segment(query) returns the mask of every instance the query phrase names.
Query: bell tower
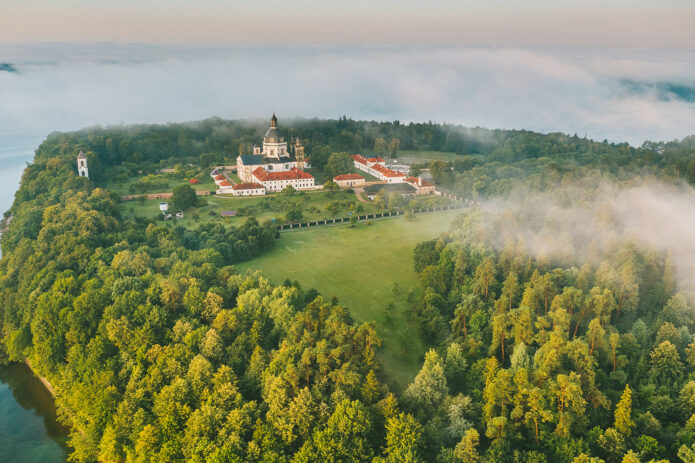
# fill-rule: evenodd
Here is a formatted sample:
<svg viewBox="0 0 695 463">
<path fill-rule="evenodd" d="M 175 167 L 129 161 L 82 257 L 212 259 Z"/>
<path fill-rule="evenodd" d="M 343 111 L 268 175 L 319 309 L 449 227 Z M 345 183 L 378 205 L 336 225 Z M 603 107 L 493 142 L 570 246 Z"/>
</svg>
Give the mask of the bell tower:
<svg viewBox="0 0 695 463">
<path fill-rule="evenodd" d="M 87 158 L 83 151 L 80 151 L 77 158 L 77 162 L 78 172 L 79 176 L 87 178 L 89 178 L 88 172 L 87 159 Z"/>
<path fill-rule="evenodd" d="M 297 163 L 297 167 L 301 170 L 305 169 L 304 168 L 304 148 L 300 138 L 298 137 L 297 136 L 295 143 L 294 150 Z"/>
</svg>

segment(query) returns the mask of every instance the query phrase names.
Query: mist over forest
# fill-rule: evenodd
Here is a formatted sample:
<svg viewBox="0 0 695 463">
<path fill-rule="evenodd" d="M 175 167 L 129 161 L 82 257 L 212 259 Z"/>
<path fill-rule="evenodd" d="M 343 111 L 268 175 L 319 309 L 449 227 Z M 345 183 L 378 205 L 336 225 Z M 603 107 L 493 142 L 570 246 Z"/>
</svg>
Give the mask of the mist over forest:
<svg viewBox="0 0 695 463">
<path fill-rule="evenodd" d="M 692 237 L 695 230 L 695 189 L 686 183 L 675 185 L 653 180 L 635 180 L 625 185 L 607 180 L 594 184 L 571 183 L 547 192 L 540 192 L 521 187 L 503 198 L 489 198 L 483 201 L 479 211 L 468 219 L 472 224 L 471 231 L 478 240 L 500 251 L 508 247 L 550 263 L 580 267 L 585 264 L 598 265 L 606 256 L 615 253 L 621 246 L 630 245 L 638 249 L 658 252 L 668 257 L 675 269 L 679 288 L 692 294 L 695 289 L 695 242 Z"/>
<path fill-rule="evenodd" d="M 436 463 L 658 463 L 695 460 L 695 135 L 695 50 L 462 48 L 458 47 L 198 47 L 38 44 L 0 46 L 0 160 L 16 160 L 30 139 L 43 137 L 7 213 L 0 245 L 0 363 L 25 362 L 55 386 L 58 415 L 70 428 L 67 450 L 72 461 L 142 462 L 146 461 Z M 256 198 L 223 197 L 210 178 L 212 167 L 232 165 L 262 139 L 273 110 L 286 137 L 301 137 L 321 188 L 308 192 L 288 188 Z M 354 171 L 350 154 L 410 157 L 409 174 L 431 177 L 440 193 L 416 197 L 379 193 L 372 199 L 353 188 L 338 190 L 334 175 Z M 350 272 L 368 276 L 368 282 L 348 289 L 368 296 L 352 305 L 299 281 L 297 267 L 308 257 L 342 265 L 334 255 L 338 246 L 358 255 L 372 253 L 395 269 L 378 274 L 364 264 L 320 276 L 334 287 L 352 286 L 339 276 Z M 319 251 L 307 253 L 300 240 L 309 240 L 321 221 L 345 232 Z M 413 224 L 431 234 L 416 244 L 390 248 Z M 259 261 L 275 254 L 282 278 L 263 276 Z M 165 220 L 159 194 L 171 189 L 169 211 L 181 209 L 182 220 Z M 288 247 L 283 227 L 301 221 L 317 225 L 290 231 L 301 239 Z M 78 152 L 89 162 L 89 178 L 75 172 Z M 395 224 L 404 227 L 379 240 L 379 231 Z M 197 195 L 192 185 L 217 193 Z M 445 219 L 430 226 L 431 212 Z M 317 274 L 314 260 L 304 266 Z M 373 296 L 385 287 L 385 300 Z"/>
</svg>

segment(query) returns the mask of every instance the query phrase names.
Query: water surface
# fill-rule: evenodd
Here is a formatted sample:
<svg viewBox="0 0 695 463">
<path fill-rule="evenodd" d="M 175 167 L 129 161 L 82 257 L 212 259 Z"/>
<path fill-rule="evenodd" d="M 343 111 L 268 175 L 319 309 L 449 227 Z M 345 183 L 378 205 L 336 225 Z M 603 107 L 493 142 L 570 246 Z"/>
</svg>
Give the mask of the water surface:
<svg viewBox="0 0 695 463">
<path fill-rule="evenodd" d="M 0 129 L 0 215 L 9 208 L 12 204 L 16 190 L 18 189 L 22 173 L 27 163 L 32 161 L 35 149 L 40 145 L 41 137 L 34 135 L 27 135 L 12 133 L 8 133 Z"/>
<path fill-rule="evenodd" d="M 68 430 L 58 422 L 53 399 L 42 383 L 24 363 L 15 363 L 8 365 L 0 365 L 0 463 L 61 463 L 67 461 L 65 443 Z"/>
</svg>

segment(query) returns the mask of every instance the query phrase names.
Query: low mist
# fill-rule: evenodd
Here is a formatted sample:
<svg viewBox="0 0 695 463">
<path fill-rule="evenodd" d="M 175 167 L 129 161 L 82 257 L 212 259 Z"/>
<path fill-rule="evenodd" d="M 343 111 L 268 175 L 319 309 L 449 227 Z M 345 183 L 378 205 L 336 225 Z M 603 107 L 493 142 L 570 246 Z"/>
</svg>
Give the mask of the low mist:
<svg viewBox="0 0 695 463">
<path fill-rule="evenodd" d="M 292 116 L 334 118 L 344 114 L 359 119 L 444 122 L 492 128 L 523 128 L 545 132 L 556 131 L 640 145 L 644 140 L 668 140 L 685 137 L 695 131 L 695 50 L 520 49 L 500 48 L 309 47 L 299 48 L 230 47 L 184 47 L 100 44 L 91 45 L 39 44 L 31 45 L 0 45 L 0 62 L 10 63 L 16 72 L 0 71 L 0 148 L 13 133 L 43 136 L 54 130 L 72 130 L 96 124 L 122 124 L 196 120 L 214 116 L 229 118 L 267 118 L 274 109 L 281 121 Z"/>
<path fill-rule="evenodd" d="M 687 185 L 673 186 L 655 182 L 647 182 L 636 186 L 621 187 L 607 183 L 589 191 L 580 185 L 564 187 L 560 192 L 516 194 L 513 199 L 487 201 L 482 204 L 477 230 L 477 237 L 500 250 L 511 244 L 538 258 L 579 266 L 587 262 L 596 264 L 604 260 L 619 247 L 627 243 L 646 250 L 653 250 L 669 256 L 675 268 L 679 289 L 695 292 L 695 189 Z"/>
</svg>

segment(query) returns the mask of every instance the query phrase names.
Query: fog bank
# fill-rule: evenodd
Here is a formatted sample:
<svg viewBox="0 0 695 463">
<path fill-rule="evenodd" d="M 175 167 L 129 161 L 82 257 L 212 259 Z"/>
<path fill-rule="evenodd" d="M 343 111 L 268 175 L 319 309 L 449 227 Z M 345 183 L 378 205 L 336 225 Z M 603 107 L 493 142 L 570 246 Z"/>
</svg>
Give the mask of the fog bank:
<svg viewBox="0 0 695 463">
<path fill-rule="evenodd" d="M 357 48 L 172 47 L 137 45 L 76 45 L 42 44 L 38 45 L 0 45 L 0 62 L 12 63 L 18 72 L 0 72 L 0 125 L 5 133 L 19 132 L 42 136 L 53 130 L 70 130 L 96 124 L 184 121 L 217 116 L 228 118 L 267 117 L 274 109 L 280 117 L 337 117 L 345 114 L 357 119 L 448 122 L 464 125 L 576 133 L 600 140 L 626 141 L 639 146 L 645 139 L 662 140 L 681 138 L 695 132 L 695 50 L 669 49 L 536 49 L 444 47 L 434 48 Z"/>
<path fill-rule="evenodd" d="M 586 262 L 596 264 L 604 260 L 619 247 L 627 243 L 670 256 L 675 269 L 679 289 L 695 292 L 695 189 L 687 185 L 673 186 L 652 182 L 623 188 L 606 184 L 593 191 L 584 190 L 580 185 L 568 186 L 559 192 L 518 195 L 509 200 L 491 200 L 482 204 L 477 230 L 479 239 L 499 249 L 513 244 L 534 256 L 580 266 Z"/>
</svg>

